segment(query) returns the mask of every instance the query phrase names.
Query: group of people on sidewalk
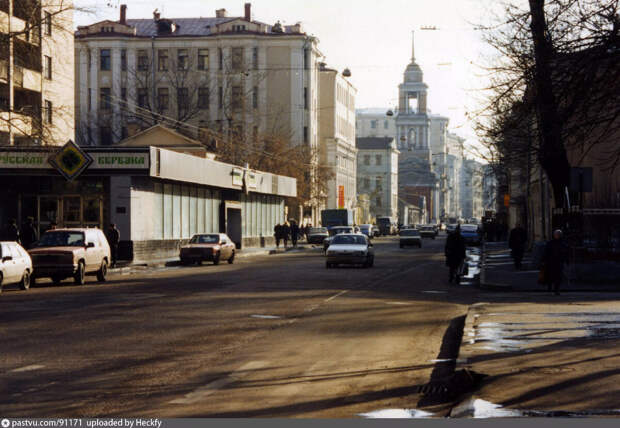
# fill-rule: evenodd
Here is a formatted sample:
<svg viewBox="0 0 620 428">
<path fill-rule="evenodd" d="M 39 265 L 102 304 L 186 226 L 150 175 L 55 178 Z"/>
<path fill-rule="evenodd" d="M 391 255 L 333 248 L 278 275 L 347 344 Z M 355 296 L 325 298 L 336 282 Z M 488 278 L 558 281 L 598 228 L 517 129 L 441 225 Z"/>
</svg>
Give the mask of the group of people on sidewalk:
<svg viewBox="0 0 620 428">
<path fill-rule="evenodd" d="M 277 248 L 279 248 L 282 241 L 285 249 L 287 248 L 289 240 L 291 241 L 293 247 L 296 247 L 299 240 L 303 236 L 307 237 L 309 231 L 312 226 L 309 224 L 300 227 L 295 220 L 291 220 L 290 223 L 285 221 L 283 224 L 276 224 L 274 228 L 274 236 Z"/>
<path fill-rule="evenodd" d="M 563 232 L 559 229 L 553 232 L 553 238 L 546 243 L 542 256 L 539 274 L 539 284 L 546 285 L 549 292 L 553 291 L 558 296 L 564 275 L 564 265 L 568 263 L 568 248 L 563 239 Z M 522 267 L 522 262 L 527 244 L 527 231 L 518 223 L 510 233 L 508 244 L 514 261 L 515 269 L 520 270 Z"/>
</svg>

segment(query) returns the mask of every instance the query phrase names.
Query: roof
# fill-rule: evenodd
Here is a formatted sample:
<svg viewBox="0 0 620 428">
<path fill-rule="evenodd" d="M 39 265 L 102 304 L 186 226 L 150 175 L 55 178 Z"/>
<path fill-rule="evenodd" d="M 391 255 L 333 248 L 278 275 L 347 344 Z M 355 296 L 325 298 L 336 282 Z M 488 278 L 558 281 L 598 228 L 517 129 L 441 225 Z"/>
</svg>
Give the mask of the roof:
<svg viewBox="0 0 620 428">
<path fill-rule="evenodd" d="M 356 139 L 356 147 L 361 150 L 385 150 L 393 147 L 394 138 L 390 137 L 361 137 Z"/>
</svg>

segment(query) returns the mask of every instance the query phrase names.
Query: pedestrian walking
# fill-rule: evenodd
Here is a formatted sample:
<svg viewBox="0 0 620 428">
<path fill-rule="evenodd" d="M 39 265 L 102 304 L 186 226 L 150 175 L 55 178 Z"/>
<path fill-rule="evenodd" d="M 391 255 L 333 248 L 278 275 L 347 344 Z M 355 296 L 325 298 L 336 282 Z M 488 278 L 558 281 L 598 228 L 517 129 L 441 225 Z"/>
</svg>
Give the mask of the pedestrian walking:
<svg viewBox="0 0 620 428">
<path fill-rule="evenodd" d="M 290 237 L 291 229 L 288 223 L 286 221 L 282 227 L 282 237 L 284 244 L 284 248 L 287 248 L 288 242 Z"/>
<path fill-rule="evenodd" d="M 111 223 L 106 233 L 106 237 L 110 246 L 112 262 L 111 261 L 111 266 L 114 267 L 116 266 L 118 254 L 118 248 L 120 240 L 120 231 L 116 227 L 115 223 Z"/>
<path fill-rule="evenodd" d="M 291 232 L 291 237 L 292 245 L 293 247 L 297 247 L 297 243 L 299 238 L 300 230 L 299 226 L 298 226 L 296 221 L 292 221 L 291 224 L 290 228 Z"/>
<path fill-rule="evenodd" d="M 543 265 L 545 281 L 550 292 L 553 290 L 555 295 L 559 295 L 560 287 L 563 277 L 563 265 L 568 263 L 568 249 L 563 240 L 563 232 L 559 229 L 553 232 L 553 239 L 546 244 L 542 262 L 543 260 Z"/>
<path fill-rule="evenodd" d="M 459 270 L 466 257 L 466 248 L 465 241 L 461 234 L 460 224 L 458 225 L 454 231 L 447 236 L 445 247 L 446 264 L 449 268 L 449 283 L 452 283 L 453 281 L 458 279 Z"/>
<path fill-rule="evenodd" d="M 276 244 L 276 247 L 278 250 L 282 236 L 282 227 L 279 223 L 275 225 L 274 230 L 274 236 Z"/>
<path fill-rule="evenodd" d="M 17 226 L 16 220 L 12 218 L 8 220 L 7 224 L 4 227 L 2 231 L 0 240 L 5 241 L 14 241 L 20 243 L 20 235 L 19 230 Z"/>
<path fill-rule="evenodd" d="M 517 224 L 514 229 L 511 230 L 509 238 L 509 246 L 514 263 L 515 269 L 519 270 L 522 266 L 522 262 L 525 250 L 527 239 L 527 234 L 524 228 L 518 223 Z"/>
<path fill-rule="evenodd" d="M 34 217 L 28 217 L 22 228 L 21 232 L 21 236 L 22 246 L 27 249 L 30 249 L 37 240 L 37 234 L 36 229 L 34 223 Z"/>
</svg>

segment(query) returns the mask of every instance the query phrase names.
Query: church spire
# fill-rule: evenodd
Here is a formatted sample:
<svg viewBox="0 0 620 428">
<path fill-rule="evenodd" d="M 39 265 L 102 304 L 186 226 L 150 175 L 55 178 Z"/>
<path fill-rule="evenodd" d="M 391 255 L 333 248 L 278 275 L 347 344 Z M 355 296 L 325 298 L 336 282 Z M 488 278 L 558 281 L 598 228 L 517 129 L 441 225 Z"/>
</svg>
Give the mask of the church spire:
<svg viewBox="0 0 620 428">
<path fill-rule="evenodd" d="M 414 34 L 414 30 L 412 30 L 412 54 L 411 61 L 414 62 L 415 62 L 415 45 Z"/>
</svg>

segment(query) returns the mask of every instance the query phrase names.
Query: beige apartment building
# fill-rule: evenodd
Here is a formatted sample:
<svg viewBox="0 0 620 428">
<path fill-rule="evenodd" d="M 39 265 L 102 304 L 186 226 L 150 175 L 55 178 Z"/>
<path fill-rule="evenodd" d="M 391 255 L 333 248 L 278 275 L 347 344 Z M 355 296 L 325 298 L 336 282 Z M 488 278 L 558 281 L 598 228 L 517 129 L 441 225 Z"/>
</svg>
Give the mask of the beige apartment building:
<svg viewBox="0 0 620 428">
<path fill-rule="evenodd" d="M 322 67 L 320 71 L 319 85 L 320 89 L 319 104 L 319 135 L 322 163 L 331 167 L 333 172 L 333 177 L 328 184 L 328 193 L 326 203 L 326 209 L 355 209 L 357 205 L 356 177 L 357 163 L 357 158 L 355 122 L 355 102 L 357 90 L 341 73 L 333 69 Z"/>
<path fill-rule="evenodd" d="M 304 33 L 301 25 L 266 24 L 252 19 L 251 5 L 246 3 L 244 16 L 230 17 L 225 9 L 216 10 L 214 17 L 164 18 L 156 10 L 150 19 L 127 19 L 127 6 L 121 4 L 119 20 L 98 22 L 91 25 L 79 27 L 75 35 L 76 112 L 78 141 L 83 145 L 110 145 L 160 122 L 203 141 L 202 135 L 237 135 L 248 141 L 264 134 L 283 136 L 294 143 L 316 147 L 318 142 L 318 58 L 322 56 L 317 47 L 318 40 Z M 196 10 L 197 16 L 205 12 Z"/>
<path fill-rule="evenodd" d="M 74 138 L 74 58 L 66 52 L 73 52 L 73 6 L 71 1 L 37 0 L 0 0 L 0 145 L 7 146 L 48 145 L 61 145 Z"/>
</svg>

